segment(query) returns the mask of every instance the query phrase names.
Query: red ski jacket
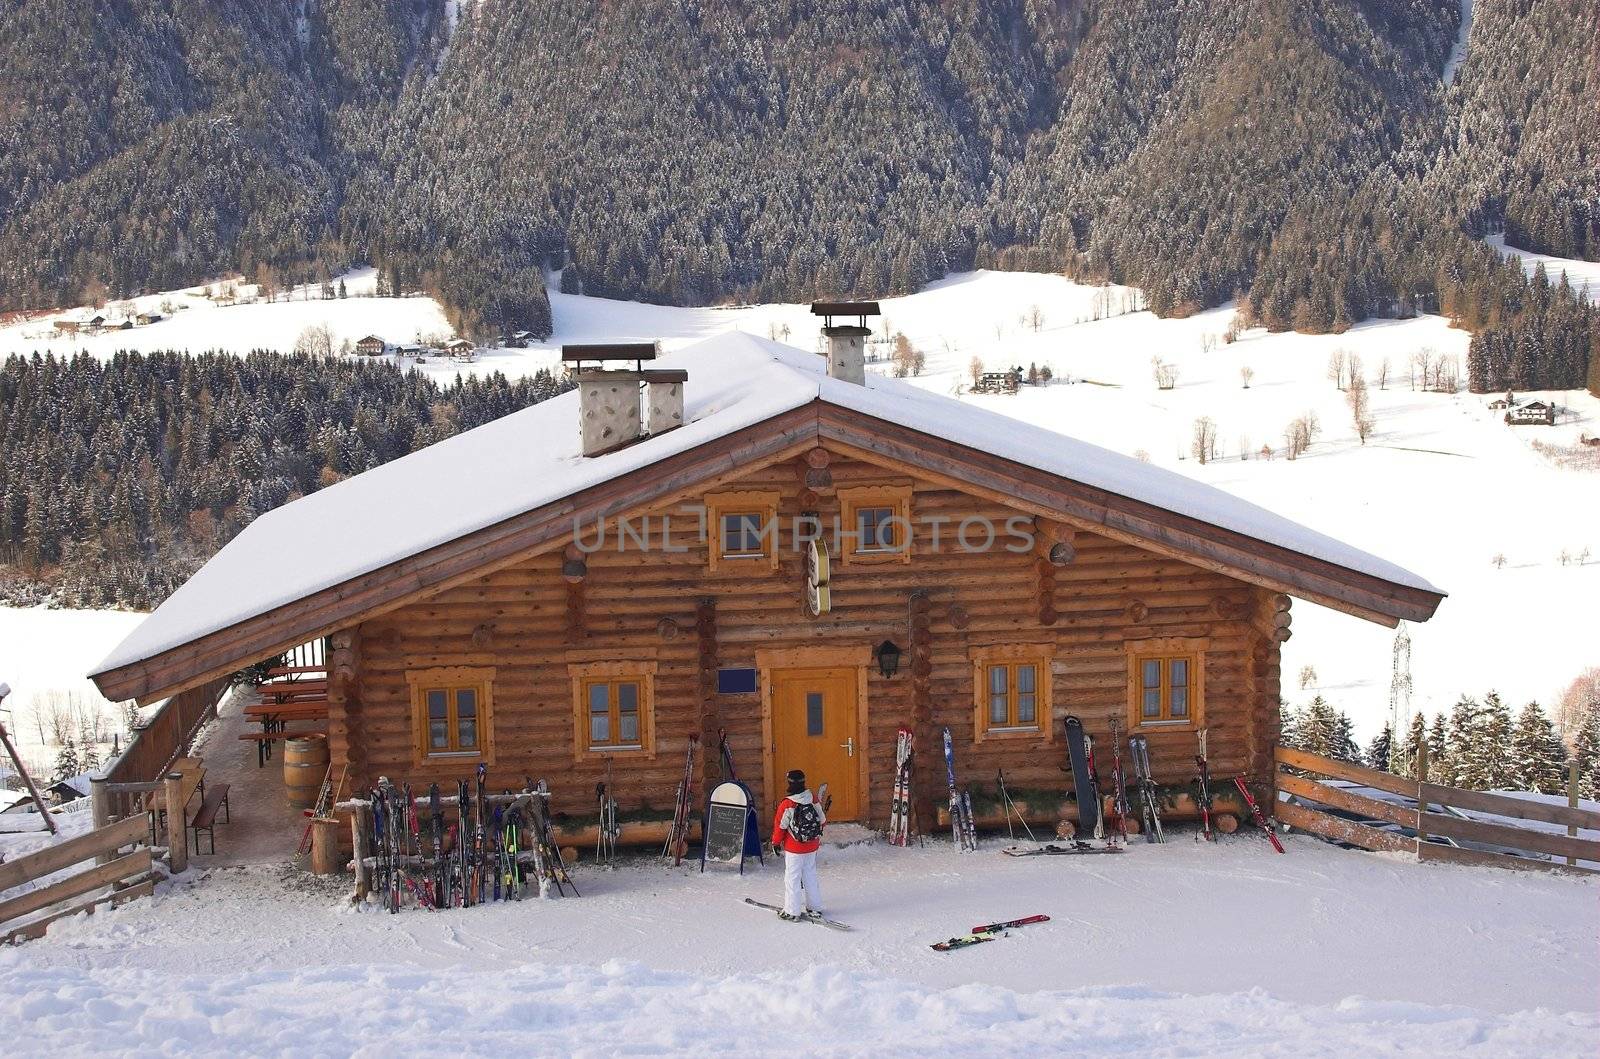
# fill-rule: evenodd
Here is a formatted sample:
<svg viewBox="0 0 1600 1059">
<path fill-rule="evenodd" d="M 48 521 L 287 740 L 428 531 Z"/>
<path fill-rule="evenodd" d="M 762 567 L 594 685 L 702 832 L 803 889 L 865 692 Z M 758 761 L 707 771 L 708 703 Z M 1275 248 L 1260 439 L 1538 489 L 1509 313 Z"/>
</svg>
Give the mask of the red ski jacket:
<svg viewBox="0 0 1600 1059">
<path fill-rule="evenodd" d="M 795 807 L 802 804 L 814 804 L 811 791 L 803 791 L 798 794 L 789 796 L 779 803 L 774 820 L 772 842 L 774 849 L 780 849 L 787 853 L 812 853 L 820 848 L 820 840 L 802 842 L 789 833 L 788 828 L 792 820 L 792 813 Z M 825 824 L 826 818 L 821 805 L 815 805 L 821 821 Z"/>
</svg>

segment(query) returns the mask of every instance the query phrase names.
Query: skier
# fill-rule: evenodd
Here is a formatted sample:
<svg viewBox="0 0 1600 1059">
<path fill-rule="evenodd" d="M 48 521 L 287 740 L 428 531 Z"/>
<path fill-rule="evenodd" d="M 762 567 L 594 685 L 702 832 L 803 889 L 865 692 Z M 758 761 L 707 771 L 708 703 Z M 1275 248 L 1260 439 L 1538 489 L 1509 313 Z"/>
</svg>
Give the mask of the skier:
<svg viewBox="0 0 1600 1059">
<path fill-rule="evenodd" d="M 772 839 L 773 852 L 785 854 L 785 896 L 781 919 L 795 921 L 807 916 L 819 917 L 822 911 L 816 868 L 817 853 L 826 819 L 822 807 L 814 802 L 803 771 L 796 769 L 787 773 L 787 795 L 776 808 Z"/>
</svg>

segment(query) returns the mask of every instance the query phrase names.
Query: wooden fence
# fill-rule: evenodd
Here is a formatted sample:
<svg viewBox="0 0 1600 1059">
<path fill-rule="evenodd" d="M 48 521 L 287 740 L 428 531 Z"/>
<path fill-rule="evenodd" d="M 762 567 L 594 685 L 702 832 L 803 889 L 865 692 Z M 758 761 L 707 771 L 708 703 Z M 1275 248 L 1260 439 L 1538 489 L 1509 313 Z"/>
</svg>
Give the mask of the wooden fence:
<svg viewBox="0 0 1600 1059">
<path fill-rule="evenodd" d="M 44 936 L 50 922 L 108 904 L 115 906 L 152 892 L 155 880 L 148 818 L 137 814 L 0 865 L 0 893 L 29 882 L 34 882 L 76 865 L 84 865 L 82 870 L 0 902 L 0 944 Z M 47 914 L 15 926 L 15 921 L 49 909 Z"/>
<path fill-rule="evenodd" d="M 113 784 L 155 783 L 165 774 L 169 765 L 185 751 L 196 730 L 203 722 L 216 716 L 216 707 L 228 684 L 220 679 L 173 696 L 164 703 L 146 725 L 133 734 L 125 750 L 104 773 L 104 778 Z"/>
<path fill-rule="evenodd" d="M 1409 829 L 1410 834 L 1382 829 L 1290 801 L 1277 800 L 1275 808 L 1279 821 L 1331 839 L 1371 850 L 1414 853 L 1419 860 L 1495 866 L 1516 869 L 1591 873 L 1595 870 L 1577 866 L 1577 860 L 1600 862 L 1600 840 L 1576 837 L 1579 828 L 1600 830 L 1600 812 L 1435 784 L 1280 746 L 1276 752 L 1278 790 L 1307 801 Z M 1394 804 L 1283 770 L 1287 769 L 1342 780 L 1405 797 L 1413 804 Z M 1564 834 L 1496 822 L 1467 819 L 1435 808 L 1489 813 L 1504 817 L 1552 824 L 1567 828 Z M 1428 841 L 1429 835 L 1481 843 L 1541 855 L 1525 857 Z M 1426 754 L 1418 773 L 1426 775 Z M 1564 859 L 1559 862 L 1540 858 L 1546 855 Z"/>
</svg>

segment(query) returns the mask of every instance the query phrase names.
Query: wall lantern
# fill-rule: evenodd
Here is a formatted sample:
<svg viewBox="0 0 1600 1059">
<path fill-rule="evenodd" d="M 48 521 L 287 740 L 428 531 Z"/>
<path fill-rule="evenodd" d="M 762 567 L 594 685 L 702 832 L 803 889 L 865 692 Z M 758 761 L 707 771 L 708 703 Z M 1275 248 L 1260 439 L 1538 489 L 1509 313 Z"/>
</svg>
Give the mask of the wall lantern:
<svg viewBox="0 0 1600 1059">
<path fill-rule="evenodd" d="M 899 668 L 902 652 L 900 648 L 892 640 L 886 640 L 873 650 L 881 675 L 886 678 L 891 678 L 895 676 Z"/>
</svg>

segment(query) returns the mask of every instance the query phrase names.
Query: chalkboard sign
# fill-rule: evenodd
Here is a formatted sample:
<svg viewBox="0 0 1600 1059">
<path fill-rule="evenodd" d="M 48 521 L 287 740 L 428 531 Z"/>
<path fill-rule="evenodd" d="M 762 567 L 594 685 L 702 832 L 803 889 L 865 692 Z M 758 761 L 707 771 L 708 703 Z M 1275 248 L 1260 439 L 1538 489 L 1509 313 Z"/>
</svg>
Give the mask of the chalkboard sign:
<svg viewBox="0 0 1600 1059">
<path fill-rule="evenodd" d="M 744 858 L 749 855 L 760 855 L 759 831 L 752 795 L 744 784 L 730 781 L 719 784 L 710 794 L 704 818 L 702 857 L 702 871 L 707 863 L 738 865 L 742 874 Z"/>
</svg>

